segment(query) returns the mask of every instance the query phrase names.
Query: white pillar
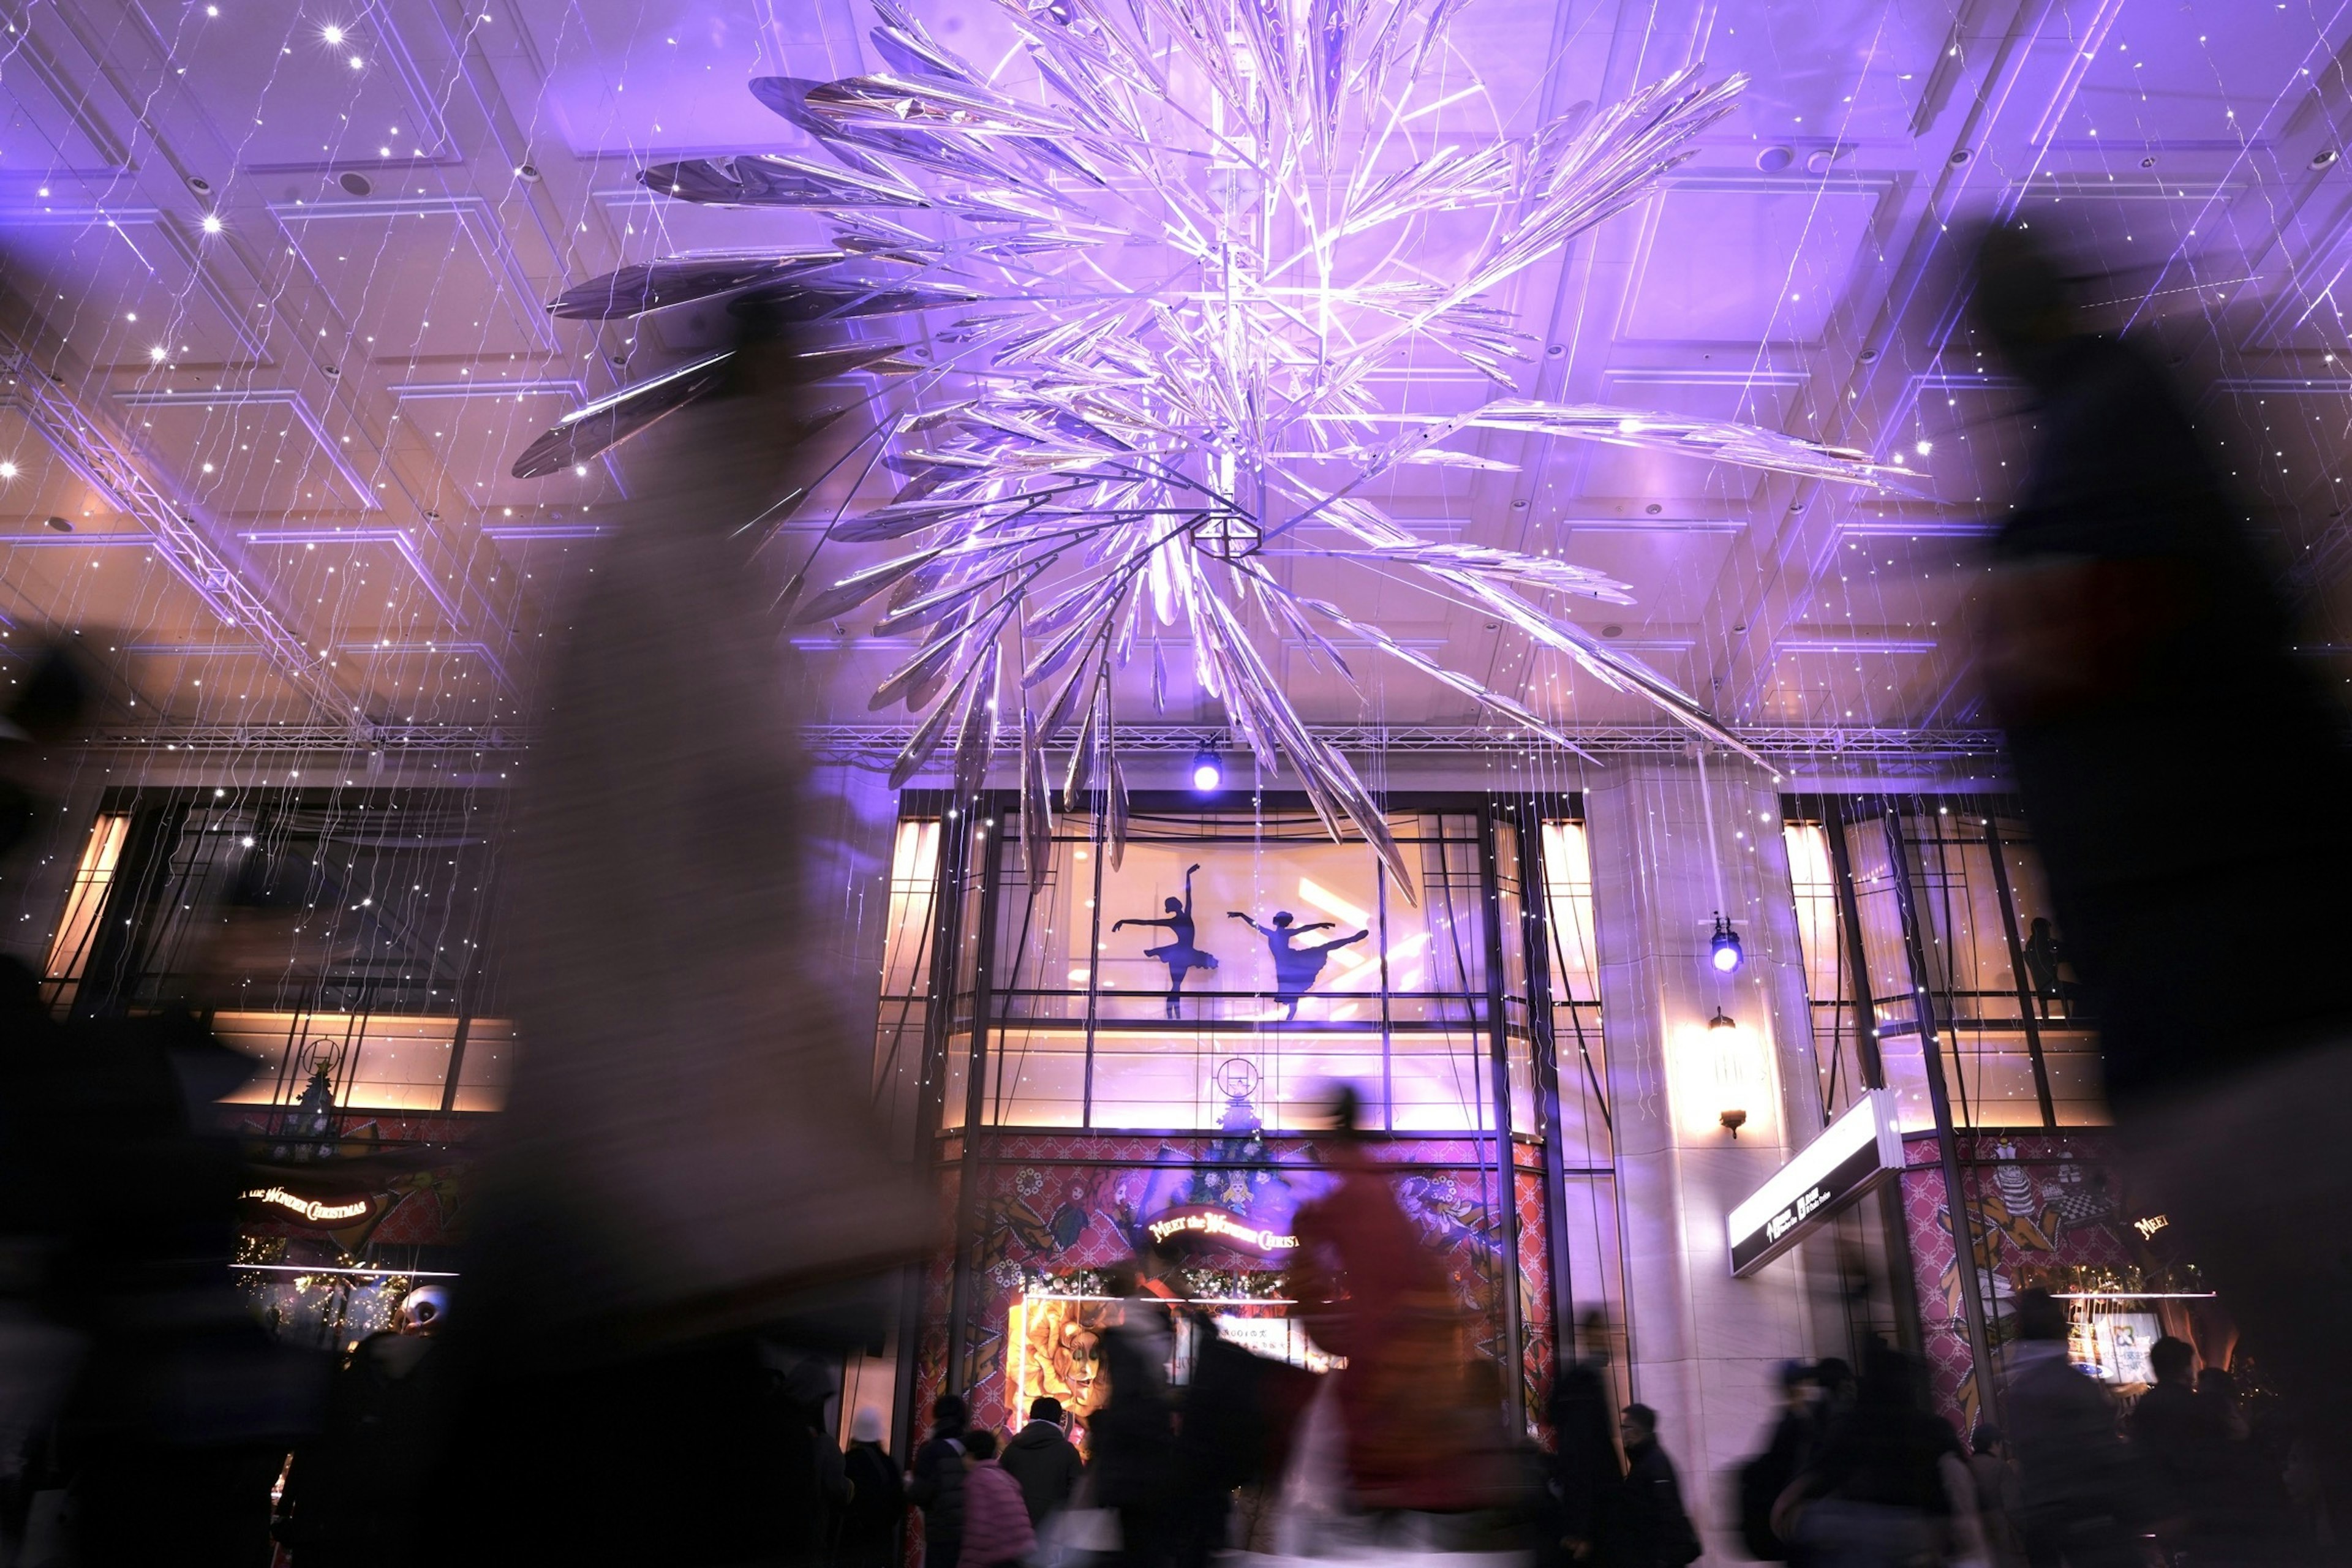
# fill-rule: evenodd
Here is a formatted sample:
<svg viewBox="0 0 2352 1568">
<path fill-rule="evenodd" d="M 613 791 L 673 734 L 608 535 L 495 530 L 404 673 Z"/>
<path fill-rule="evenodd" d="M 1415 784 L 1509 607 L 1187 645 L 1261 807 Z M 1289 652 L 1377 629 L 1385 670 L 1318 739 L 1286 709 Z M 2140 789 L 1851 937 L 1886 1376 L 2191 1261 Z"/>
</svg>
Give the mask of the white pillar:
<svg viewBox="0 0 2352 1568">
<path fill-rule="evenodd" d="M 1757 1450 L 1778 1405 L 1778 1364 L 1812 1353 L 1801 1262 L 1790 1256 L 1746 1281 L 1730 1279 L 1725 1216 L 1820 1127 L 1820 1099 L 1779 800 L 1768 773 L 1721 754 L 1697 761 L 1627 763 L 1608 768 L 1585 792 L 1625 1267 L 1630 1352 L 1626 1384 L 1637 1401 L 1653 1406 L 1711 1562 L 1738 1562 L 1734 1475 L 1740 1460 Z M 1736 975 L 1719 977 L 1708 962 L 1715 910 L 1732 916 L 1747 956 Z M 1718 1121 L 1730 1109 L 1747 1112 L 1736 1139 Z M 1737 1028 L 1709 1028 L 1718 1006 Z"/>
</svg>

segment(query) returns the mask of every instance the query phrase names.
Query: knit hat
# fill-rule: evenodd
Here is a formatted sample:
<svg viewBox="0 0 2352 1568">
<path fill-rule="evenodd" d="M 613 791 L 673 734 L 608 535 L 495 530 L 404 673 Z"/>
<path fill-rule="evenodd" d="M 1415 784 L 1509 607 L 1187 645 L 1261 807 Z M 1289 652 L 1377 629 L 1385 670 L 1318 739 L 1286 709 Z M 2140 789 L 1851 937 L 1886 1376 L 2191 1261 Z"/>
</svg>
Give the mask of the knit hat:
<svg viewBox="0 0 2352 1568">
<path fill-rule="evenodd" d="M 853 1418 L 852 1441 L 878 1443 L 883 1437 L 884 1423 L 881 1411 L 874 1405 L 864 1405 L 857 1408 Z"/>
</svg>

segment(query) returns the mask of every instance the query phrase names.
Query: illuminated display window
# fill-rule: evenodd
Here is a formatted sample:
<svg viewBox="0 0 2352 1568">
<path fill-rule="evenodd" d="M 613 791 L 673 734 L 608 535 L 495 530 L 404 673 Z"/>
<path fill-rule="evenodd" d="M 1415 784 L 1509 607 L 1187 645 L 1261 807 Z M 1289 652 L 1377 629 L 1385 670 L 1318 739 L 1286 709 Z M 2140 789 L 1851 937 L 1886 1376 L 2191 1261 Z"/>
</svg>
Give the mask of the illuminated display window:
<svg viewBox="0 0 2352 1568">
<path fill-rule="evenodd" d="M 936 1125 L 1181 1131 L 1217 1130 L 1242 1101 L 1271 1131 L 1299 1126 L 1305 1095 L 1319 1080 L 1346 1078 L 1367 1089 L 1387 1131 L 1431 1133 L 1492 1131 L 1499 1060 L 1515 1137 L 1540 1137 L 1528 938 L 1555 921 L 1571 929 L 1544 940 L 1543 972 L 1565 974 L 1568 991 L 1547 1004 L 1543 1027 L 1577 1034 L 1563 1132 L 1584 1157 L 1607 1158 L 1598 1005 L 1592 984 L 1591 888 L 1580 824 L 1564 816 L 1439 808 L 1392 812 L 1390 825 L 1412 875 L 1411 896 L 1360 837 L 1335 842 L 1311 812 L 1286 808 L 1208 814 L 1138 801 L 1122 853 L 1114 856 L 1101 823 L 1083 812 L 1060 816 L 1044 865 L 1025 867 L 1016 819 L 991 814 L 985 801 L 959 816 L 910 807 L 900 826 L 876 1060 L 877 1097 L 903 1126 L 915 1117 L 916 1082 L 936 1084 Z M 1520 889 L 1531 875 L 1546 889 L 1530 909 Z"/>
<path fill-rule="evenodd" d="M 1944 1061 L 1955 1126 L 2056 1127 L 2105 1121 L 2094 1036 L 2023 824 L 1993 804 L 1963 799 L 1845 799 L 1790 802 L 1785 827 L 1825 1109 L 1834 1115 L 1864 1089 L 1882 1084 L 1895 1090 L 1906 1131 L 1933 1126 L 1922 1043 L 1932 1037 Z"/>
</svg>

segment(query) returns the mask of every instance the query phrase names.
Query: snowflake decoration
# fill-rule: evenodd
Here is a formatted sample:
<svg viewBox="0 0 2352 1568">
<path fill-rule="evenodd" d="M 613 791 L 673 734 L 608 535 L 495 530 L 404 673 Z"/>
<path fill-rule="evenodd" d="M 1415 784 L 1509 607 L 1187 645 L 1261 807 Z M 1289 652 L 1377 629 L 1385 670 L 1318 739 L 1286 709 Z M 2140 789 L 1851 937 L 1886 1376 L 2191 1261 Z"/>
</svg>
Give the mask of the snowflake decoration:
<svg viewBox="0 0 2352 1568">
<path fill-rule="evenodd" d="M 1504 721 L 1568 747 L 1572 740 L 1519 700 L 1400 643 L 1360 613 L 1297 587 L 1305 557 L 1473 609 L 1722 744 L 1748 749 L 1664 677 L 1574 626 L 1551 605 L 1559 597 L 1631 603 L 1623 585 L 1554 556 L 1422 539 L 1384 513 L 1375 495 L 1405 465 L 1511 466 L 1445 443 L 1478 430 L 1587 439 L 1828 479 L 1883 484 L 1895 475 L 1857 452 L 1738 424 L 1515 395 L 1529 342 L 1490 293 L 1650 190 L 1733 105 L 1744 83 L 1683 70 L 1601 111 L 1584 105 L 1517 139 L 1448 132 L 1445 111 L 1486 91 L 1447 33 L 1464 0 L 992 0 L 1008 47 L 984 70 L 945 47 L 894 0 L 875 0 L 884 73 L 825 82 L 761 78 L 751 90 L 832 159 L 742 153 L 653 166 L 639 176 L 652 191 L 688 202 L 813 211 L 833 225 L 829 246 L 677 258 L 622 268 L 556 300 L 557 315 L 603 321 L 724 296 L 740 317 L 835 335 L 802 352 L 806 380 L 873 377 L 871 453 L 904 481 L 887 504 L 830 521 L 826 542 L 893 546 L 886 560 L 793 595 L 803 621 L 831 621 L 881 599 L 877 635 L 913 635 L 917 649 L 873 694 L 919 717 L 893 772 L 894 788 L 945 753 L 960 791 L 977 789 L 1003 745 L 1018 749 L 1024 848 L 1037 865 L 1051 830 L 1046 748 L 1068 745 L 1066 799 L 1103 785 L 1116 857 L 1126 821 L 1112 674 L 1148 654 L 1153 706 L 1165 710 L 1168 641 L 1189 648 L 1192 678 L 1267 771 L 1286 756 L 1329 829 L 1352 821 L 1412 897 L 1410 871 L 1354 769 L 1293 710 L 1267 647 L 1286 644 L 1355 679 L 1338 642 L 1360 643 L 1470 697 Z M 582 461 L 720 384 L 724 353 L 698 360 L 581 408 L 522 455 L 522 478 Z M 1440 359 L 1470 366 L 1491 383 L 1487 400 L 1445 417 L 1386 409 L 1379 393 Z M 857 337 L 879 319 L 947 310 L 955 319 L 926 346 Z"/>
</svg>

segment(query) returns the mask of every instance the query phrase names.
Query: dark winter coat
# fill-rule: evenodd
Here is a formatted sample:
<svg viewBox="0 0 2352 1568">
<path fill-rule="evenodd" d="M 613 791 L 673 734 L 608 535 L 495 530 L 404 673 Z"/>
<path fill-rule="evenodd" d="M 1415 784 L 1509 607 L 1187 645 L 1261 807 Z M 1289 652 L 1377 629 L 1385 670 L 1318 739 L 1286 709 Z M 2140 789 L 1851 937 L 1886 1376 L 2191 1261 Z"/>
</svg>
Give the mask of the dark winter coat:
<svg viewBox="0 0 2352 1568">
<path fill-rule="evenodd" d="M 1076 1447 L 1054 1421 L 1033 1420 L 1004 1446 L 999 1463 L 1019 1485 L 1032 1525 L 1041 1523 L 1048 1513 L 1067 1503 L 1084 1470 L 1084 1463 Z"/>
<path fill-rule="evenodd" d="M 912 1467 L 912 1479 L 906 1500 L 923 1510 L 925 1538 L 932 1568 L 952 1568 L 960 1553 L 963 1528 L 965 1470 L 961 1434 L 940 1431 L 917 1449 Z"/>
<path fill-rule="evenodd" d="M 1631 1568 L 1680 1568 L 1699 1557 L 1702 1549 L 1683 1502 L 1675 1468 L 1662 1447 L 1654 1441 L 1629 1447 L 1625 1493 L 1624 1563 Z"/>
<path fill-rule="evenodd" d="M 895 1568 L 898 1526 L 906 1508 L 905 1486 L 898 1468 L 877 1444 L 855 1442 L 845 1456 L 843 1469 L 854 1490 L 844 1511 L 838 1555 L 842 1568 Z"/>
</svg>

